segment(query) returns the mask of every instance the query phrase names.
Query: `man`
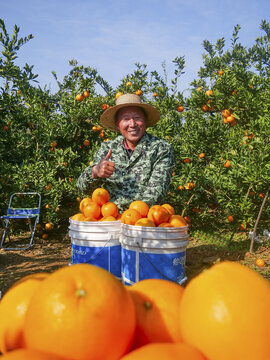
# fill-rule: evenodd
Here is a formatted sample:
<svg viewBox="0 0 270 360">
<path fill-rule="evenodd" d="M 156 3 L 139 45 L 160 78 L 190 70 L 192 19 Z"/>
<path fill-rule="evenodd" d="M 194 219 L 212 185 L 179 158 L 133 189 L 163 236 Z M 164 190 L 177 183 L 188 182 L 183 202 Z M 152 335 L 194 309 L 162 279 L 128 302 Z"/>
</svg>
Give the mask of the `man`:
<svg viewBox="0 0 270 360">
<path fill-rule="evenodd" d="M 124 94 L 116 99 L 116 105 L 106 110 L 102 115 L 100 121 L 103 127 L 122 133 L 115 139 L 110 141 L 104 142 L 94 156 L 93 162 L 91 166 L 86 168 L 77 181 L 77 185 L 80 191 L 84 193 L 91 193 L 95 188 L 103 186 L 110 192 L 110 201 L 115 202 L 120 211 L 127 209 L 130 203 L 135 200 L 141 200 L 146 202 L 150 206 L 164 202 L 170 183 L 172 169 L 174 165 L 173 151 L 171 145 L 161 139 L 147 133 L 146 128 L 154 125 L 160 119 L 160 113 L 156 108 L 148 104 L 142 103 L 139 96 L 132 94 Z"/>
</svg>

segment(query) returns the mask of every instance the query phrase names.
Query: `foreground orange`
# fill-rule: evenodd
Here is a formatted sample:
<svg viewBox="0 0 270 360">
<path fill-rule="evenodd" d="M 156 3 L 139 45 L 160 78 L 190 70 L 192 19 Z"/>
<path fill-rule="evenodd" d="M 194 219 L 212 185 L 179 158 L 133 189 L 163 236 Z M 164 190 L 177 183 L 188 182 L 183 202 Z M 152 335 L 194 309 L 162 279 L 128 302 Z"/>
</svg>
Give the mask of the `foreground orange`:
<svg viewBox="0 0 270 360">
<path fill-rule="evenodd" d="M 4 295 L 0 303 L 0 352 L 5 353 L 11 350 L 23 347 L 25 345 L 23 337 L 23 324 L 25 319 L 25 315 L 31 298 L 33 294 L 41 283 L 48 275 L 47 273 L 38 273 L 24 277 L 13 285 Z"/>
<path fill-rule="evenodd" d="M 42 352 L 37 350 L 23 349 L 18 349 L 20 350 L 15 350 L 8 353 L 3 356 L 1 356 L 1 360 L 67 360 L 62 357 L 46 352 Z"/>
<path fill-rule="evenodd" d="M 270 359 L 270 283 L 255 271 L 237 263 L 227 261 L 215 265 L 190 281 L 185 289 L 180 306 L 179 321 L 184 340 L 197 348 L 208 358 L 212 360 L 244 359 L 255 360 Z"/>
<path fill-rule="evenodd" d="M 73 359 L 104 360 L 118 359 L 128 351 L 133 340 L 135 328 L 135 312 L 132 300 L 128 292 L 122 283 L 110 273 L 103 269 L 92 265 L 79 264 L 63 268 L 56 271 L 43 281 L 38 291 L 33 296 L 30 302 L 25 321 L 24 332 L 27 348 L 45 351 L 49 351 L 60 356 Z"/>
<path fill-rule="evenodd" d="M 145 279 L 127 288 L 131 295 L 135 305 L 136 315 L 136 329 L 134 341 L 132 348 L 135 349 L 151 342 L 173 342 L 180 341 L 182 338 L 178 321 L 176 314 L 178 313 L 181 300 L 184 290 L 182 286 L 173 282 L 161 279 Z"/>
<path fill-rule="evenodd" d="M 206 360 L 206 358 L 196 349 L 190 345 L 182 343 L 153 343 L 144 346 L 131 352 L 125 356 L 120 359 L 123 360 L 147 360 L 154 359 L 159 360 L 157 359 L 168 360 L 177 360 L 175 359 L 184 360 Z"/>
</svg>

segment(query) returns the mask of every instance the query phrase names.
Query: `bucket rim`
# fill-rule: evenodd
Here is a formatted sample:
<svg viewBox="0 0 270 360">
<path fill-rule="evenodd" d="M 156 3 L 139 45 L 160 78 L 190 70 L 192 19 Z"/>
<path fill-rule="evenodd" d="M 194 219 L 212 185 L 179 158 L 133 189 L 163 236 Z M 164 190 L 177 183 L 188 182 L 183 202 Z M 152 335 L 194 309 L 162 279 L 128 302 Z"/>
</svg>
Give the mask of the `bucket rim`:
<svg viewBox="0 0 270 360">
<path fill-rule="evenodd" d="M 190 225 L 179 227 L 151 227 L 130 225 L 122 223 L 121 227 L 122 226 L 124 228 L 131 229 L 136 231 L 140 230 L 144 230 L 144 229 L 151 232 L 162 232 L 167 231 L 164 229 L 170 229 L 172 233 L 173 232 L 179 232 L 180 229 L 184 229 L 182 230 L 184 231 L 188 230 L 189 226 Z"/>
<path fill-rule="evenodd" d="M 109 221 L 88 221 L 76 220 L 72 220 L 70 216 L 69 221 L 70 223 L 81 224 L 81 223 L 86 224 L 100 225 L 101 223 L 104 224 L 110 224 L 114 223 L 113 224 L 117 223 L 117 224 L 121 223 L 121 220 Z"/>
</svg>

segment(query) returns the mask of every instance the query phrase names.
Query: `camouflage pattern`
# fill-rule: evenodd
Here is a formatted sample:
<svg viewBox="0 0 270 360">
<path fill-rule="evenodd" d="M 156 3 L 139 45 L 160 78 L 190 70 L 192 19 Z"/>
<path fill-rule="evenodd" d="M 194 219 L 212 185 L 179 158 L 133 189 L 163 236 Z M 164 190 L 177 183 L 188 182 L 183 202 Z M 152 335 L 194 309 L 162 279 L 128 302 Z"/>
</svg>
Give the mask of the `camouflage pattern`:
<svg viewBox="0 0 270 360">
<path fill-rule="evenodd" d="M 98 187 L 103 187 L 109 191 L 110 195 L 110 200 L 116 203 L 120 211 L 127 209 L 130 203 L 135 200 L 143 200 L 150 206 L 157 204 L 161 204 L 164 200 L 169 188 L 172 169 L 174 165 L 173 151 L 171 145 L 161 139 L 147 133 L 145 133 L 138 143 L 130 158 L 124 146 L 124 137 L 121 135 L 112 141 L 103 142 L 99 150 L 95 154 L 92 165 L 86 168 L 78 179 L 77 184 L 80 191 L 85 194 L 90 194 Z M 107 154 L 111 148 L 112 154 L 109 160 L 115 163 L 115 172 L 108 178 L 100 178 L 94 179 L 91 174 L 93 166 L 97 165 Z"/>
</svg>

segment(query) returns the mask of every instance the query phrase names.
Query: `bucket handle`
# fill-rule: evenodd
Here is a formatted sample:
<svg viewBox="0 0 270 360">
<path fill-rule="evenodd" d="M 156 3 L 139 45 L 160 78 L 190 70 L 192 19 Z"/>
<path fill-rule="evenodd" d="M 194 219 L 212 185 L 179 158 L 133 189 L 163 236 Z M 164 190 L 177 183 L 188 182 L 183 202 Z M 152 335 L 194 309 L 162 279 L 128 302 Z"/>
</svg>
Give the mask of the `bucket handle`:
<svg viewBox="0 0 270 360">
<path fill-rule="evenodd" d="M 110 233 L 108 233 L 108 239 L 104 245 L 97 253 L 90 257 L 92 258 L 88 259 L 82 263 L 84 264 L 89 262 L 99 255 L 104 249 L 109 242 L 113 239 L 113 235 Z"/>
<path fill-rule="evenodd" d="M 142 249 L 142 245 L 143 239 L 138 237 L 136 239 L 136 243 L 140 249 L 142 253 L 147 260 L 153 267 L 153 268 L 165 278 L 170 281 L 175 282 L 176 282 L 176 281 L 168 277 L 159 270 L 152 262 L 147 256 L 144 252 L 143 247 Z"/>
</svg>

